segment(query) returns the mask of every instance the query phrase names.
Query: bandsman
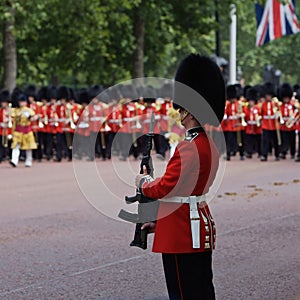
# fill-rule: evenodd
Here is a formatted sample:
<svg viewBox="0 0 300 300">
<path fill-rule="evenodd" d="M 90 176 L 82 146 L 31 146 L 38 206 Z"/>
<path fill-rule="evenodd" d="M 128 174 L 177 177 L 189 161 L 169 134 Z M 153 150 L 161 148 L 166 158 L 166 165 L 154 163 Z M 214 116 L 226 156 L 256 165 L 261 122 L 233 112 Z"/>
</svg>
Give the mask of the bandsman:
<svg viewBox="0 0 300 300">
<path fill-rule="evenodd" d="M 262 117 L 262 155 L 260 159 L 262 161 L 267 161 L 268 155 L 270 148 L 270 144 L 274 148 L 275 154 L 275 160 L 280 160 L 279 155 L 279 144 L 281 144 L 280 139 L 281 139 L 280 134 L 280 105 L 278 100 L 275 96 L 275 87 L 272 83 L 268 82 L 263 85 L 264 95 L 265 99 L 261 106 L 261 111 L 260 113 Z"/>
<path fill-rule="evenodd" d="M 283 124 L 280 125 L 281 140 L 280 151 L 280 158 L 285 159 L 288 151 L 290 151 L 291 158 L 294 159 L 295 155 L 296 140 L 295 125 L 291 125 L 289 122 L 290 119 L 293 118 L 295 108 L 292 102 L 293 92 L 292 87 L 287 83 L 283 83 L 279 89 L 279 96 L 282 102 L 280 106 L 280 110 L 283 121 Z"/>
<path fill-rule="evenodd" d="M 2 90 L 0 93 L 0 105 L 1 103 L 0 110 L 0 163 L 8 157 L 9 157 L 9 152 L 8 150 L 11 144 L 12 138 L 12 129 L 13 125 L 12 112 L 12 106 L 10 96 L 10 94 L 8 90 Z"/>
<path fill-rule="evenodd" d="M 18 98 L 18 107 L 14 109 L 12 113 L 13 119 L 13 138 L 11 146 L 12 150 L 12 157 L 10 163 L 13 167 L 17 167 L 19 162 L 20 150 L 24 150 L 26 153 L 25 167 L 32 167 L 32 150 L 37 149 L 37 145 L 35 141 L 34 135 L 31 124 L 31 119 L 35 114 L 33 110 L 28 107 L 28 100 L 25 94 L 21 94 Z"/>
<path fill-rule="evenodd" d="M 261 155 L 261 137 L 262 133 L 261 122 L 260 109 L 258 103 L 258 92 L 255 88 L 251 87 L 246 91 L 246 98 L 249 104 L 245 108 L 245 120 L 247 124 L 245 131 L 245 150 L 247 158 L 252 158 L 253 152 L 257 152 L 259 158 Z"/>
</svg>

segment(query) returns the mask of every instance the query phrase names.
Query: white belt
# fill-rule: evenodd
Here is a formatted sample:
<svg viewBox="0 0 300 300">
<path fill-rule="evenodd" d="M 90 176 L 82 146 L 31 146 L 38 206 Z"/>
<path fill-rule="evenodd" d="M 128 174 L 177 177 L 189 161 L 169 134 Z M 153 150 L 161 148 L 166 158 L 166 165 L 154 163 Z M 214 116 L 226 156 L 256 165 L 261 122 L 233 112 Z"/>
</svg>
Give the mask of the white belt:
<svg viewBox="0 0 300 300">
<path fill-rule="evenodd" d="M 161 199 L 159 200 L 164 202 L 183 203 L 189 203 L 190 213 L 191 230 L 192 236 L 193 248 L 200 248 L 200 217 L 198 212 L 198 208 L 197 204 L 200 203 L 204 202 L 206 204 L 205 200 L 206 200 L 205 194 L 200 196 L 179 197 L 174 197 Z"/>
<path fill-rule="evenodd" d="M 92 117 L 91 116 L 90 121 L 101 121 L 105 119 L 105 117 Z"/>
<path fill-rule="evenodd" d="M 257 122 L 255 121 L 248 121 L 248 124 L 251 125 L 257 125 Z"/>
<path fill-rule="evenodd" d="M 274 115 L 269 115 L 271 116 L 267 115 L 262 117 L 264 118 L 262 119 L 274 119 L 277 117 Z"/>
</svg>

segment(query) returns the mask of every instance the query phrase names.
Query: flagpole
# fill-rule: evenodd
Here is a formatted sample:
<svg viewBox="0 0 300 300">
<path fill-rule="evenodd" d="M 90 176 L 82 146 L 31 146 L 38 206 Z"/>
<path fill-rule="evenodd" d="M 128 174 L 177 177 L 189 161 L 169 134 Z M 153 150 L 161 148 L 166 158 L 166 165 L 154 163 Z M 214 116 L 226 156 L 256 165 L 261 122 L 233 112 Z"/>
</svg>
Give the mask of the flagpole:
<svg viewBox="0 0 300 300">
<path fill-rule="evenodd" d="M 236 13 L 236 7 L 233 3 L 230 6 L 230 17 L 231 21 L 230 28 L 230 57 L 229 80 L 229 84 L 233 84 L 237 83 L 236 78 L 236 32 L 237 32 L 236 28 L 237 24 Z"/>
</svg>

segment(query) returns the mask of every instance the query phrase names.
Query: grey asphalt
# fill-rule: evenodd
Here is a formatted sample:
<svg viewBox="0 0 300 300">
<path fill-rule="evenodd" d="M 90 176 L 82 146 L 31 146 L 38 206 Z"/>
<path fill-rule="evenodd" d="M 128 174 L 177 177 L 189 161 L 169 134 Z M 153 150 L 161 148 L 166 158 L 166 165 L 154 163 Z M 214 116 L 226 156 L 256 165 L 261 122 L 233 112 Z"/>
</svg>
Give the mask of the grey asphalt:
<svg viewBox="0 0 300 300">
<path fill-rule="evenodd" d="M 112 161 L 80 162 L 79 166 L 68 162 L 57 163 L 53 162 L 34 163 L 33 168 L 26 168 L 21 162 L 17 169 L 5 162 L 0 165 L 0 299 L 10 300 L 69 299 L 109 299 L 113 300 L 130 299 L 160 300 L 168 299 L 164 279 L 160 255 L 151 252 L 152 235 L 149 239 L 149 249 L 145 250 L 128 246 L 133 236 L 134 225 L 116 220 L 115 214 L 123 204 L 123 195 L 134 195 L 133 180 L 139 163 L 130 158 L 129 162 L 119 162 L 116 158 Z M 236 158 L 226 164 L 225 172 L 220 181 L 220 185 L 210 203 L 211 210 L 217 224 L 217 246 L 213 258 L 214 280 L 217 299 L 300 299 L 300 164 L 290 160 L 275 162 L 271 156 L 268 162 L 261 162 L 257 159 L 241 161 Z M 163 172 L 166 162 L 154 159 L 155 174 Z M 90 167 L 97 170 L 99 176 L 89 175 Z M 95 200 L 90 198 L 95 194 Z"/>
</svg>

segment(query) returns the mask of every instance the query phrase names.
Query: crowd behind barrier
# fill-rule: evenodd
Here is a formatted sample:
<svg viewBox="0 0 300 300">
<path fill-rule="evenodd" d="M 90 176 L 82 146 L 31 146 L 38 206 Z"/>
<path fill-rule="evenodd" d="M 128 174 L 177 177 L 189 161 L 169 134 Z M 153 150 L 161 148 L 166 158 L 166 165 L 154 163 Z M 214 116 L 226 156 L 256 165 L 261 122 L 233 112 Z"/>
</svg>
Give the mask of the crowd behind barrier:
<svg viewBox="0 0 300 300">
<path fill-rule="evenodd" d="M 33 161 L 40 162 L 44 160 L 59 162 L 63 160 L 82 159 L 92 161 L 96 158 L 104 160 L 111 159 L 111 155 L 118 155 L 121 162 L 127 160 L 130 155 L 138 159 L 143 149 L 143 135 L 149 133 L 151 113 L 155 112 L 154 137 L 154 150 L 158 158 L 163 160 L 172 155 L 178 142 L 184 138 L 184 130 L 180 123 L 178 112 L 172 106 L 170 87 L 157 91 L 152 87 L 147 87 L 147 98 L 139 96 L 133 100 L 125 86 L 114 93 L 104 94 L 101 86 L 96 85 L 76 91 L 65 86 L 53 87 L 41 87 L 38 91 L 34 85 L 27 85 L 23 91 L 17 88 L 11 93 L 6 90 L 0 91 L 0 162 L 8 161 L 13 167 L 18 166 L 20 160 L 24 160 L 27 167 L 31 167 Z M 268 82 L 261 85 L 249 86 L 231 85 L 227 86 L 227 99 L 223 120 L 219 127 L 205 125 L 205 129 L 215 142 L 221 155 L 228 161 L 238 153 L 240 160 L 250 159 L 256 154 L 261 161 L 267 161 L 272 155 L 275 160 L 290 158 L 300 162 L 300 119 L 299 106 L 300 86 L 284 83 L 276 90 L 274 85 Z"/>
</svg>

